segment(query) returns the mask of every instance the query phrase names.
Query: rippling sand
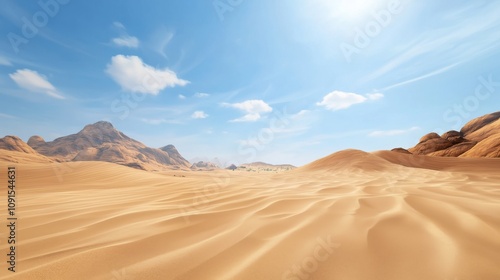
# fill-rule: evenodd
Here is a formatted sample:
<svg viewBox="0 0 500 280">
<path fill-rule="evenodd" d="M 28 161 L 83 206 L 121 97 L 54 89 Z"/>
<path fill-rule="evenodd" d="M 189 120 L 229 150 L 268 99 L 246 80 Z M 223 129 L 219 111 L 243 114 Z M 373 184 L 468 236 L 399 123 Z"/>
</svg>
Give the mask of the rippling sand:
<svg viewBox="0 0 500 280">
<path fill-rule="evenodd" d="M 0 163 L 1 180 L 7 182 L 5 172 L 7 165 L 16 165 L 18 181 L 18 273 L 9 273 L 4 262 L 0 279 L 236 279 L 364 279 L 399 280 L 410 279 L 473 280 L 500 279 L 500 159 L 429 158 L 386 152 L 370 154 L 352 150 L 338 153 L 292 171 L 281 173 L 255 173 L 238 171 L 150 173 L 104 162 L 63 163 Z M 4 234 L 0 250 L 7 252 Z M 5 210 L 0 218 L 5 221 Z"/>
</svg>

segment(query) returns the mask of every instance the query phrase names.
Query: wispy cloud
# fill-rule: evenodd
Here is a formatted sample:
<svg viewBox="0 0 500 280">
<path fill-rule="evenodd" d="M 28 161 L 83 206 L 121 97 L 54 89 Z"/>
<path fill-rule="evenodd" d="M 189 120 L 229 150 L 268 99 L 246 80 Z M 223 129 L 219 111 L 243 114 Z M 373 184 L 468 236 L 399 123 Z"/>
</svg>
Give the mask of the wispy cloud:
<svg viewBox="0 0 500 280">
<path fill-rule="evenodd" d="M 113 22 L 113 26 L 118 29 L 121 34 L 119 37 L 112 38 L 112 42 L 116 45 L 122 47 L 136 48 L 138 47 L 140 42 L 138 38 L 134 36 L 130 36 L 127 32 L 125 27 L 122 23 L 118 22 Z"/>
<path fill-rule="evenodd" d="M 364 103 L 369 100 L 376 100 L 384 97 L 384 95 L 380 93 L 367 94 L 366 96 L 354 93 L 340 91 L 336 90 L 336 91 L 331 92 L 324 96 L 321 102 L 317 102 L 316 105 L 324 107 L 329 110 L 335 111 L 337 110 L 346 109 L 356 104 Z"/>
<path fill-rule="evenodd" d="M 416 62 L 421 61 L 428 61 L 427 67 L 439 70 L 419 69 L 420 72 L 427 72 L 430 74 L 418 74 L 416 78 L 407 78 L 407 80 L 412 82 L 424 79 L 439 74 L 456 66 L 486 53 L 497 50 L 500 45 L 500 43 L 497 39 L 500 34 L 500 19 L 497 14 L 500 7 L 499 2 L 492 1 L 482 7 L 472 6 L 468 6 L 469 14 L 474 14 L 465 18 L 458 15 L 464 12 L 462 7 L 456 11 L 451 11 L 450 13 L 443 16 L 444 20 L 451 23 L 446 27 L 429 30 L 423 30 L 421 35 L 417 37 L 414 41 L 403 46 L 399 45 L 394 47 L 394 51 L 400 49 L 399 54 L 382 66 L 363 79 L 363 82 L 375 80 L 394 71 L 401 73 L 407 73 L 414 72 Z M 499 31 L 491 32 L 495 29 Z"/>
<path fill-rule="evenodd" d="M 107 65 L 106 73 L 110 75 L 116 83 L 118 83 L 124 90 L 132 92 L 137 92 L 156 95 L 162 90 L 168 87 L 183 86 L 189 83 L 188 81 L 178 78 L 175 72 L 168 69 L 158 69 L 146 64 L 137 56 L 116 55 L 111 58 L 111 63 Z"/>
<path fill-rule="evenodd" d="M 152 50 L 160 55 L 165 58 L 168 58 L 166 53 L 166 49 L 169 44 L 174 37 L 174 32 L 170 29 L 166 27 L 162 26 L 155 30 L 152 34 L 151 38 L 148 42 L 148 44 Z"/>
<path fill-rule="evenodd" d="M 222 103 L 222 106 L 227 107 L 238 109 L 246 113 L 243 117 L 232 120 L 230 122 L 251 122 L 256 121 L 260 119 L 262 114 L 272 112 L 273 109 L 267 103 L 262 100 L 249 100 L 239 103 Z"/>
<path fill-rule="evenodd" d="M 305 117 L 310 114 L 310 111 L 308 110 L 302 110 L 297 113 L 292 115 L 291 118 L 293 120 L 300 120 L 304 118 Z"/>
<path fill-rule="evenodd" d="M 374 131 L 368 134 L 368 136 L 373 137 L 383 137 L 400 135 L 404 134 L 421 129 L 418 127 L 412 127 L 408 129 L 392 130 L 384 130 Z"/>
<path fill-rule="evenodd" d="M 414 78 L 398 83 L 388 86 L 382 89 L 382 91 L 386 91 L 397 87 L 413 83 L 430 77 L 438 75 L 447 71 L 461 64 L 462 63 L 458 62 L 448 66 L 438 69 L 426 74 L 422 75 L 418 77 Z"/>
<path fill-rule="evenodd" d="M 186 96 L 185 96 L 181 94 L 180 95 L 179 93 L 178 98 L 182 100 L 186 99 Z"/>
<path fill-rule="evenodd" d="M 16 73 L 9 74 L 9 77 L 20 87 L 29 91 L 37 93 L 42 93 L 58 99 L 65 99 L 65 97 L 61 95 L 57 89 L 48 81 L 46 77 L 42 75 L 35 71 L 27 69 L 22 69 L 15 72 Z"/>
<path fill-rule="evenodd" d="M 124 36 L 113 38 L 112 41 L 115 45 L 120 46 L 132 48 L 137 48 L 139 45 L 139 39 L 133 36 L 124 35 Z"/>
<path fill-rule="evenodd" d="M 204 119 L 208 117 L 209 115 L 207 114 L 203 111 L 196 111 L 190 116 L 194 119 Z"/>
<path fill-rule="evenodd" d="M 198 98 L 205 98 L 210 96 L 210 94 L 206 93 L 196 93 L 194 96 Z"/>
</svg>

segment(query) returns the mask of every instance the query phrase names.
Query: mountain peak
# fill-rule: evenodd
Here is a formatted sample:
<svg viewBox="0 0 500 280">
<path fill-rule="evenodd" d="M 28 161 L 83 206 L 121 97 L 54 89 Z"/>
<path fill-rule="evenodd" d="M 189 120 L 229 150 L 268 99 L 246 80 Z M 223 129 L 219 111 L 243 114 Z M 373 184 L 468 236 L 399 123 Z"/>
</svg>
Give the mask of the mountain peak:
<svg viewBox="0 0 500 280">
<path fill-rule="evenodd" d="M 105 143 L 110 143 L 115 142 L 121 140 L 130 140 L 128 137 L 116 129 L 114 127 L 111 123 L 104 121 L 100 121 L 93 124 L 86 125 L 77 135 L 79 138 L 84 138 L 88 141 L 94 145 L 99 145 Z"/>
<path fill-rule="evenodd" d="M 9 137 L 0 140 L 0 149 L 18 150 L 30 152 L 35 151 L 45 156 L 61 161 L 104 161 L 116 163 L 135 168 L 150 170 L 160 170 L 164 168 L 189 168 L 189 162 L 182 157 L 173 145 L 164 146 L 163 150 L 150 148 L 118 131 L 111 123 L 104 121 L 100 121 L 93 124 L 86 125 L 82 130 L 75 134 L 61 137 L 49 142 L 45 142 L 41 136 L 32 136 L 29 140 L 25 148 L 22 147 L 22 140 Z"/>
<path fill-rule="evenodd" d="M 100 121 L 93 124 L 86 125 L 83 130 L 90 129 L 107 130 L 116 130 L 113 125 L 109 122 L 105 121 Z"/>
</svg>

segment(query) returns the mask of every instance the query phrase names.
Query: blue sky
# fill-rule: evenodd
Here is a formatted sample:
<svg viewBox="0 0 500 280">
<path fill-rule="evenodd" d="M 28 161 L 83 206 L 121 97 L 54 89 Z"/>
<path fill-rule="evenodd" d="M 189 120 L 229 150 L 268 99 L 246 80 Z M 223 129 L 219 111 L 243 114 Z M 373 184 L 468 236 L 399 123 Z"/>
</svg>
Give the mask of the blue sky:
<svg viewBox="0 0 500 280">
<path fill-rule="evenodd" d="M 111 121 L 117 129 L 149 146 L 158 147 L 173 143 L 188 160 L 217 159 L 224 163 L 260 161 L 301 165 L 342 149 L 353 148 L 369 151 L 413 146 L 424 133 L 458 129 L 471 118 L 499 110 L 500 98 L 500 1 L 319 0 L 299 1 L 230 0 L 178 1 L 99 1 L 53 0 L 23 1 L 5 0 L 0 11 L 0 135 L 18 135 L 26 141 L 32 135 L 40 135 L 48 141 L 80 130 L 84 125 L 102 120 Z"/>
</svg>

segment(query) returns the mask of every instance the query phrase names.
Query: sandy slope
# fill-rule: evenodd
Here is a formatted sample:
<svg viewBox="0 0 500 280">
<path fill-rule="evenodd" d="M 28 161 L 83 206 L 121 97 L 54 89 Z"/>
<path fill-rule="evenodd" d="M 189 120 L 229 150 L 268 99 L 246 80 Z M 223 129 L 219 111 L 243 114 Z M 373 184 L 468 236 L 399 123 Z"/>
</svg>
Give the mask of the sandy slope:
<svg viewBox="0 0 500 280">
<path fill-rule="evenodd" d="M 411 279 L 470 280 L 500 279 L 500 161 L 495 159 L 427 158 L 390 152 L 368 154 L 358 151 L 344 151 L 292 171 L 279 174 L 259 174 L 235 171 L 150 173 L 104 162 L 62 163 L 17 163 L 19 196 L 19 261 L 17 274 L 8 273 L 3 261 L 0 279 L 230 279 Z M 5 181 L 6 162 L 0 162 L 1 181 Z M 0 247 L 3 255 L 7 246 L 3 239 Z M 0 219 L 4 221 L 6 211 L 2 210 Z"/>
</svg>

